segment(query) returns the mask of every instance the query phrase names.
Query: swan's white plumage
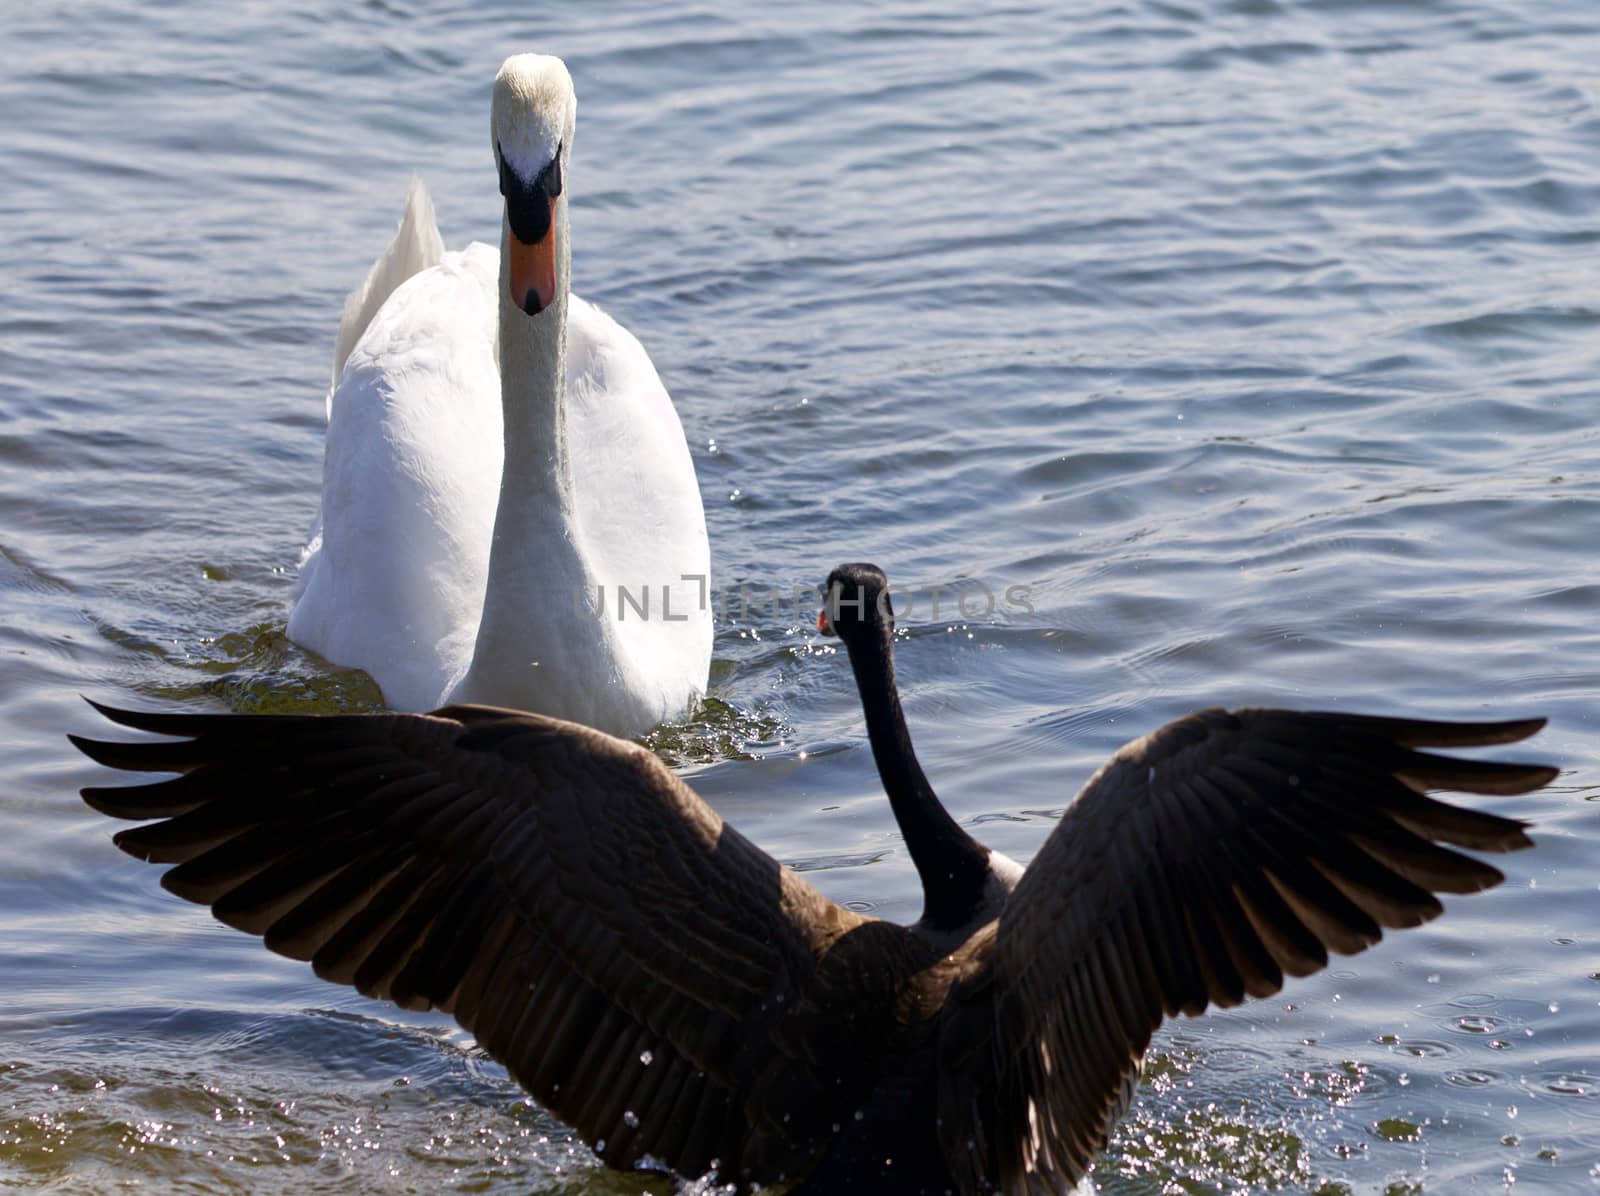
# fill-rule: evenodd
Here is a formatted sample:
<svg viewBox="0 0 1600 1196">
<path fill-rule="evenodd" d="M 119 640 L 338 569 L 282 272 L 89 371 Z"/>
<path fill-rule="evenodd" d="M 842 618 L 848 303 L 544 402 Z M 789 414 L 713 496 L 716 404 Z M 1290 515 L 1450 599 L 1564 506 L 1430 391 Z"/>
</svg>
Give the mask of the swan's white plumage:
<svg viewBox="0 0 1600 1196">
<path fill-rule="evenodd" d="M 299 593 L 289 620 L 289 638 L 336 663 L 363 668 L 376 680 L 390 706 L 416 712 L 441 706 L 471 660 L 482 606 L 503 458 L 500 380 L 495 351 L 498 250 L 478 242 L 403 281 L 374 314 L 354 346 L 329 397 L 321 512 L 301 569 Z"/>
<path fill-rule="evenodd" d="M 497 594 L 499 611 L 518 610 L 510 647 L 501 628 L 491 661 L 474 664 L 504 470 L 503 403 L 521 402 L 522 379 L 500 378 L 500 251 L 483 243 L 444 253 L 425 188 L 415 183 L 396 238 L 346 305 L 330 398 L 321 511 L 305 553 L 289 637 L 335 663 L 366 669 L 394 708 L 425 711 L 458 699 L 521 706 L 630 735 L 683 712 L 704 687 L 710 654 L 709 554 L 698 487 L 678 416 L 643 346 L 609 316 L 573 294 L 566 301 L 565 436 L 574 502 L 570 520 L 525 519 L 515 525 L 542 529 L 511 550 L 525 562 L 501 572 L 526 593 Z M 540 578 L 540 561 L 574 555 L 585 565 L 586 586 L 578 586 L 569 570 Z M 649 597 L 649 618 L 619 606 L 618 586 Z M 512 461 L 517 471 L 549 470 L 549 461 Z M 605 611 L 598 626 L 594 611 L 603 595 Z M 541 128 L 534 144 L 554 140 Z"/>
<path fill-rule="evenodd" d="M 351 351 L 378 311 L 397 288 L 409 278 L 439 263 L 445 254 L 431 198 L 418 177 L 411 184 L 399 229 L 384 254 L 377 259 L 363 283 L 347 297 L 338 333 L 332 371 L 335 385 Z"/>
</svg>

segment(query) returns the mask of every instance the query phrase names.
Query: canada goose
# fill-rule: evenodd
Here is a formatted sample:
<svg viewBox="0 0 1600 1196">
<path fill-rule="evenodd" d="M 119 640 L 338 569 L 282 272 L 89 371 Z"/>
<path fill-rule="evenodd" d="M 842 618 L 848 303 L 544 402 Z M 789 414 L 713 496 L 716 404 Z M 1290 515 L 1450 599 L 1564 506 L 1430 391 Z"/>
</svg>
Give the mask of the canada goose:
<svg viewBox="0 0 1600 1196">
<path fill-rule="evenodd" d="M 706 687 L 712 639 L 708 543 L 698 481 L 678 416 L 646 351 L 626 328 L 570 291 L 569 203 L 576 102 L 569 73 L 559 58 L 524 53 L 507 59 L 493 82 L 490 145 L 502 195 L 501 248 L 479 243 L 445 254 L 426 191 L 414 184 L 399 232 L 347 305 L 336 352 L 319 512 L 302 565 L 288 637 L 337 664 L 366 669 L 393 708 L 417 711 L 463 700 L 516 705 L 631 736 L 686 712 Z"/>
<path fill-rule="evenodd" d="M 835 569 L 819 628 L 843 638 L 863 700 L 874 757 L 927 894 L 922 920 L 907 928 L 842 909 L 740 835 L 647 750 L 585 727 L 511 710 L 457 706 L 428 715 L 246 716 L 137 713 L 97 707 L 114 722 L 181 740 L 117 744 L 72 737 L 91 758 L 116 768 L 184 773 L 149 785 L 83 790 L 91 807 L 119 818 L 156 821 L 116 835 L 123 851 L 171 867 L 161 883 L 324 976 L 409 1008 L 447 1010 L 613 1167 L 647 1163 L 750 1187 L 801 1180 L 800 1193 L 1065 1193 L 1085 1174 L 1131 1094 L 1145 1049 L 1163 1016 L 1275 993 L 1284 982 L 1441 912 L 1433 892 L 1475 892 L 1503 879 L 1496 869 L 1434 841 L 1493 852 L 1529 847 L 1524 823 L 1435 801 L 1423 789 L 1522 794 L 1553 779 L 1551 767 L 1450 758 L 1415 748 L 1512 743 L 1537 731 L 1542 719 L 1466 724 L 1259 709 L 1191 714 L 1123 748 L 1081 789 L 1026 871 L 984 849 L 943 810 L 916 761 L 895 690 L 888 582 L 872 565 Z"/>
</svg>

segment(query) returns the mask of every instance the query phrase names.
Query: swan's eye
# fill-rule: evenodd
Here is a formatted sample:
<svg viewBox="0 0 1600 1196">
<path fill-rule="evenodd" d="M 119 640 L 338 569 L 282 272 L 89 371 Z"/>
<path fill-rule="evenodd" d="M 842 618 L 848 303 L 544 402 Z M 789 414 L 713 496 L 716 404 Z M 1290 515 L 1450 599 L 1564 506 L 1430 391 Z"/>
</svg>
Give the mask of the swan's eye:
<svg viewBox="0 0 1600 1196">
<path fill-rule="evenodd" d="M 539 176 L 535 183 L 535 189 L 543 191 L 549 198 L 554 199 L 562 194 L 563 182 L 561 166 L 561 146 L 558 142 L 555 155 Z"/>
<path fill-rule="evenodd" d="M 498 172 L 500 193 L 508 198 L 517 188 L 515 177 L 507 163 L 500 145 L 497 139 L 495 146 L 495 155 Z"/>
</svg>

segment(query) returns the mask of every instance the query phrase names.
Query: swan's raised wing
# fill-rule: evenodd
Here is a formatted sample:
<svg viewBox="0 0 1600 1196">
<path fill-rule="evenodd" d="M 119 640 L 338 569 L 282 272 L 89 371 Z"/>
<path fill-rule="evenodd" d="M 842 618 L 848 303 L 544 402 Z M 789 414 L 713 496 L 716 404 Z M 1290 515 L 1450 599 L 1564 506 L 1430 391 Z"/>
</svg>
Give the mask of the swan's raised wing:
<svg viewBox="0 0 1600 1196">
<path fill-rule="evenodd" d="M 131 713 L 99 707 L 114 722 L 183 740 L 114 744 L 73 737 L 91 758 L 113 767 L 184 774 L 148 785 L 84 790 L 89 805 L 116 818 L 161 820 L 118 833 L 116 844 L 131 855 L 172 866 L 161 883 L 282 954 L 311 962 L 319 975 L 410 1008 L 448 1010 L 528 1089 L 617 1167 L 651 1158 L 691 1177 L 715 1168 L 725 1182 L 793 1177 L 821 1153 L 844 1109 L 859 1107 L 893 1035 L 895 985 L 929 961 L 910 933 L 839 908 L 735 832 L 647 750 L 571 723 L 485 707 L 454 707 L 432 714 L 293 717 Z"/>
<path fill-rule="evenodd" d="M 1415 926 L 1442 912 L 1434 893 L 1476 892 L 1504 879 L 1499 870 L 1440 844 L 1502 852 L 1530 846 L 1523 823 L 1446 804 L 1423 795 L 1427 789 L 1515 795 L 1550 782 L 1556 769 L 1459 759 L 1414 750 L 1424 746 L 1462 747 L 1515 742 L 1539 730 L 1544 720 L 1463 724 L 1264 710 L 1201 711 L 1124 747 L 1079 793 L 1026 872 L 1000 918 L 964 947 L 966 979 L 952 993 L 940 1039 L 940 1105 L 946 1154 L 969 1193 L 997 1181 L 1005 1193 L 1067 1192 L 1088 1168 L 1130 1096 L 1142 1054 L 1162 1017 L 1276 993 L 1287 975 L 1307 975 L 1327 965 L 1329 951 L 1352 954 L 1378 941 L 1383 929 Z"/>
</svg>

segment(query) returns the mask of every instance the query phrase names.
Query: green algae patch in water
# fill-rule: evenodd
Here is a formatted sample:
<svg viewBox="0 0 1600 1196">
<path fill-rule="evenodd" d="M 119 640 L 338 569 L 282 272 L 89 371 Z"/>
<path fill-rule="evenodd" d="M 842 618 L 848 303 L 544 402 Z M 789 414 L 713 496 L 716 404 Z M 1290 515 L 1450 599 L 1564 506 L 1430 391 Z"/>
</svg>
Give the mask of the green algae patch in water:
<svg viewBox="0 0 1600 1196">
<path fill-rule="evenodd" d="M 744 710 L 720 698 L 707 697 L 699 703 L 690 721 L 661 724 L 637 740 L 674 768 L 695 764 L 709 764 L 724 760 L 760 760 L 788 730 L 783 721 L 765 710 Z"/>
<path fill-rule="evenodd" d="M 208 699 L 238 713 L 280 713 L 303 714 L 359 713 L 386 709 L 380 688 L 364 671 L 333 665 L 289 640 L 280 622 L 260 623 L 238 632 L 229 632 L 202 642 L 203 655 L 180 662 L 189 670 L 202 676 L 191 681 L 165 682 L 154 681 L 138 687 L 148 696 L 181 706 L 191 705 L 197 699 Z"/>
<path fill-rule="evenodd" d="M 1380 1137 L 1391 1142 L 1406 1142 L 1419 1141 L 1422 1136 L 1422 1126 L 1399 1118 L 1387 1118 L 1374 1124 L 1374 1132 Z"/>
</svg>

